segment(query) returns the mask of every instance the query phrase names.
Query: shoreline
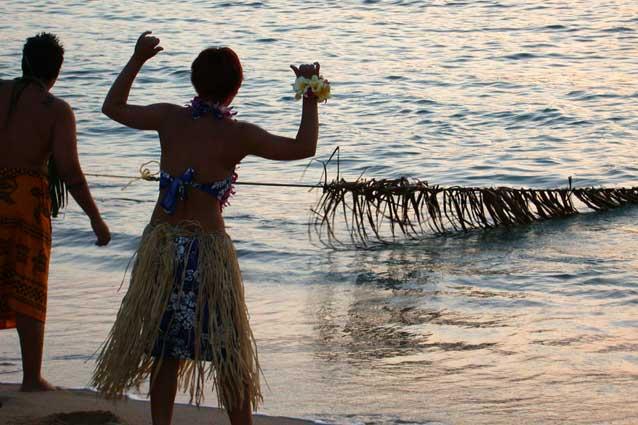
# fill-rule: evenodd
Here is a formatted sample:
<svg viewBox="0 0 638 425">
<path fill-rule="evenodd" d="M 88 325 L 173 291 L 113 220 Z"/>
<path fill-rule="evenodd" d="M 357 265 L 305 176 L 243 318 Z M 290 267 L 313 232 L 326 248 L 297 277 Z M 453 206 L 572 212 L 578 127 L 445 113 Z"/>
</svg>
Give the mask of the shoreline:
<svg viewBox="0 0 638 425">
<path fill-rule="evenodd" d="M 150 405 L 148 401 L 132 399 L 128 397 L 118 400 L 107 400 L 95 392 L 87 389 L 62 389 L 55 391 L 31 393 L 19 392 L 19 384 L 0 383 L 0 422 L 4 425 L 151 425 Z M 173 425 L 208 425 L 212 423 L 222 425 L 230 425 L 227 416 L 223 410 L 218 408 L 175 403 Z M 255 425 L 313 425 L 318 423 L 307 420 L 257 414 L 253 417 Z"/>
</svg>

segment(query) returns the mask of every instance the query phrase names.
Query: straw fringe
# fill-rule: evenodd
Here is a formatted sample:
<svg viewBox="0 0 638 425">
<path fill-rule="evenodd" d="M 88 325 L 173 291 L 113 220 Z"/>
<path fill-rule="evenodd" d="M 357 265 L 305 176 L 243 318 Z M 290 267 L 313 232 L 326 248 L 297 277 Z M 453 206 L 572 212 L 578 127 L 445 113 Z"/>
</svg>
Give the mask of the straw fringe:
<svg viewBox="0 0 638 425">
<path fill-rule="evenodd" d="M 159 323 L 168 303 L 175 279 L 176 261 L 175 238 L 179 236 L 195 237 L 199 244 L 198 270 L 200 282 L 195 321 L 195 359 L 180 362 L 178 385 L 181 390 L 190 394 L 191 401 L 199 405 L 204 398 L 204 387 L 206 380 L 212 379 L 219 406 L 228 410 L 242 405 L 244 397 L 248 397 L 254 410 L 263 401 L 259 381 L 260 370 L 255 341 L 249 323 L 240 271 L 232 242 L 226 234 L 206 233 L 190 226 L 176 226 L 161 224 L 146 228 L 136 254 L 128 292 L 124 298 L 113 327 L 99 354 L 91 384 L 108 397 L 121 397 L 130 387 L 139 387 L 153 372 L 154 359 L 150 354 L 159 335 Z M 205 348 L 200 345 L 205 305 L 210 306 L 209 322 L 211 362 L 204 361 Z M 162 361 L 161 356 L 157 361 L 157 371 Z"/>
<path fill-rule="evenodd" d="M 323 194 L 312 211 L 313 216 L 310 228 L 314 230 L 320 242 L 331 247 L 342 243 L 337 236 L 337 227 L 344 227 L 352 243 L 358 246 L 366 246 L 371 239 L 387 243 L 388 230 L 393 241 L 399 233 L 408 238 L 417 238 L 428 232 L 441 233 L 527 224 L 549 219 L 573 215 L 579 213 L 574 201 L 579 201 L 587 208 L 598 211 L 614 208 L 629 204 L 638 204 L 638 187 L 628 188 L 570 188 L 555 189 L 533 189 L 502 187 L 490 188 L 429 186 L 427 182 L 411 181 L 406 178 L 395 179 L 346 181 L 339 179 L 323 185 Z M 336 223 L 336 216 L 343 214 L 343 223 Z"/>
</svg>

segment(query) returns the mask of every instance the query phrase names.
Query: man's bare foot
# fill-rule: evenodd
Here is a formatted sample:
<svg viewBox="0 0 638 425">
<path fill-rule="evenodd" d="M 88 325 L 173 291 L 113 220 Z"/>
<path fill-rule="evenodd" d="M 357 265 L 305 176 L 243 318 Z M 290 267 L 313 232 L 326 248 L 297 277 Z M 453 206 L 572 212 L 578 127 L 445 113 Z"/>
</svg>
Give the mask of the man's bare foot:
<svg viewBox="0 0 638 425">
<path fill-rule="evenodd" d="M 49 382 L 42 378 L 41 377 L 38 381 L 29 383 L 24 383 L 23 381 L 20 391 L 25 392 L 32 392 L 53 391 L 59 389 L 59 388 L 52 385 Z"/>
</svg>

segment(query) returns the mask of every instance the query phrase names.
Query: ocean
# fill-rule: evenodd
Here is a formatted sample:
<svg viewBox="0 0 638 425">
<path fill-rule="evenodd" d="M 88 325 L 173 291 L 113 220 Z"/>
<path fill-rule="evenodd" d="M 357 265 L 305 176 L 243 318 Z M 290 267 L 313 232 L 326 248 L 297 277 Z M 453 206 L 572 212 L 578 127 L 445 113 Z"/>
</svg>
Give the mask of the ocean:
<svg viewBox="0 0 638 425">
<path fill-rule="evenodd" d="M 19 77 L 22 43 L 40 30 L 58 33 L 66 48 L 65 64 L 53 92 L 68 101 L 76 111 L 80 157 L 85 173 L 137 175 L 140 164 L 160 158 L 156 133 L 129 130 L 101 115 L 100 108 L 109 86 L 128 58 L 140 32 L 151 29 L 166 49 L 144 67 L 132 90 L 131 101 L 140 104 L 160 102 L 187 103 L 193 95 L 189 77 L 189 65 L 201 48 L 226 44 L 236 50 L 244 65 L 245 82 L 234 104 L 239 118 L 257 124 L 274 133 L 295 136 L 302 106 L 293 100 L 291 64 L 319 61 L 332 86 L 333 98 L 320 106 L 320 140 L 316 159 L 325 160 L 340 146 L 340 174 L 347 179 L 411 177 L 442 185 L 564 187 L 571 175 L 574 186 L 637 187 L 638 183 L 638 5 L 632 0 L 325 1 L 316 3 L 297 1 L 31 1 L 3 0 L 0 6 L 0 79 Z M 324 247 L 309 232 L 310 209 L 322 193 L 298 188 L 240 186 L 225 213 L 228 232 L 235 241 L 246 286 L 247 301 L 267 385 L 262 413 L 307 418 L 332 424 L 638 424 L 638 207 L 627 207 L 604 213 L 590 213 L 516 228 L 435 236 L 360 249 Z M 50 275 L 44 374 L 55 385 L 85 389 L 94 365 L 93 356 L 109 330 L 127 286 L 123 274 L 157 198 L 157 184 L 89 176 L 90 187 L 114 236 L 109 247 L 97 248 L 88 221 L 74 202 L 54 223 L 54 244 Z M 249 156 L 238 169 L 240 181 L 316 184 L 324 168 L 319 161 L 272 162 Z M 15 331 L 0 332 L 0 382 L 19 382 L 22 376 L 18 340 Z M 205 404 L 216 403 L 211 393 Z M 332 164 L 328 177 L 337 176 Z"/>
</svg>

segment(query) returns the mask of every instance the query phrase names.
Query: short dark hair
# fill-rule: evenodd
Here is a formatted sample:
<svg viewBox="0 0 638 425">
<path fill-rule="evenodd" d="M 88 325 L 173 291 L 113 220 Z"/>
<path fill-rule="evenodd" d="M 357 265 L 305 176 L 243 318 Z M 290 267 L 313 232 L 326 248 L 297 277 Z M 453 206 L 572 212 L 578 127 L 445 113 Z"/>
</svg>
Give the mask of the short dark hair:
<svg viewBox="0 0 638 425">
<path fill-rule="evenodd" d="M 227 47 L 221 47 L 219 48 L 208 48 L 202 51 L 193 62 L 191 68 L 191 81 L 196 91 L 200 97 L 216 102 L 226 102 L 236 95 L 243 81 L 243 70 L 239 59 L 236 53 L 231 49 Z"/>
<path fill-rule="evenodd" d="M 28 38 L 23 48 L 22 69 L 24 77 L 32 77 L 47 82 L 55 79 L 58 77 L 63 60 L 64 53 L 64 49 L 57 36 L 51 33 L 41 32 L 35 36 Z"/>
</svg>

